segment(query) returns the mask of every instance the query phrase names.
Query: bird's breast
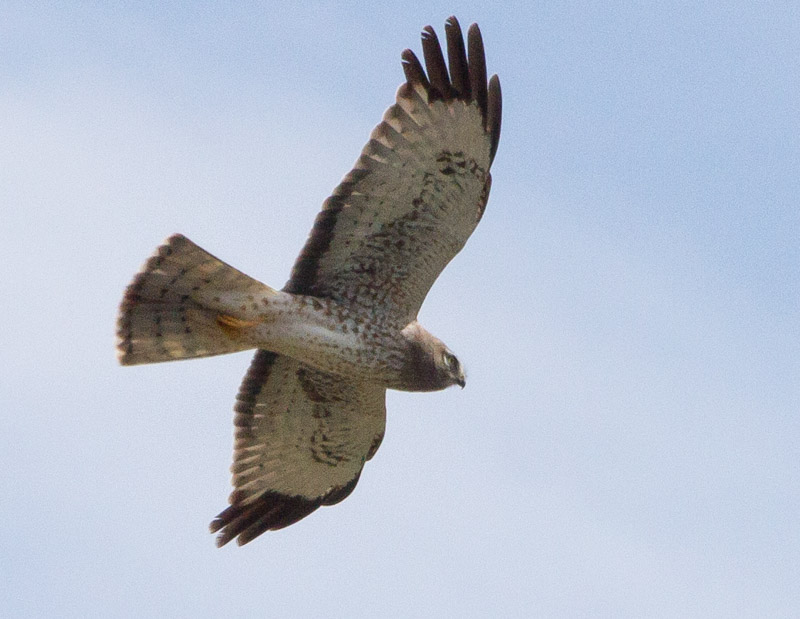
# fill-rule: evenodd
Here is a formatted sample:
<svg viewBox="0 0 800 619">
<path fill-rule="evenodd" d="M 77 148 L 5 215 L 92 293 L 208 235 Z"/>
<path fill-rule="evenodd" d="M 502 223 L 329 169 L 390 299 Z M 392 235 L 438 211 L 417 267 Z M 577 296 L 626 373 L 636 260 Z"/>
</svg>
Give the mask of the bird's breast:
<svg viewBox="0 0 800 619">
<path fill-rule="evenodd" d="M 382 384 L 394 382 L 403 368 L 405 348 L 400 326 L 383 323 L 359 308 L 353 308 L 330 299 L 281 292 L 261 304 L 254 316 L 241 316 L 241 320 L 256 321 L 250 336 L 257 347 L 292 357 L 314 368 L 335 374 Z"/>
</svg>

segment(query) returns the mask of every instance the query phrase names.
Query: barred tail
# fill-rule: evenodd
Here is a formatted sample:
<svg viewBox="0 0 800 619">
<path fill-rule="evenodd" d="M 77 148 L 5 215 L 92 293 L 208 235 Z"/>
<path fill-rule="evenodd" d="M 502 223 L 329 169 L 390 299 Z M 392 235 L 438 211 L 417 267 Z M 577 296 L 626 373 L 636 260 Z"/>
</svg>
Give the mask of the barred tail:
<svg viewBox="0 0 800 619">
<path fill-rule="evenodd" d="M 125 292 L 117 322 L 117 347 L 120 364 L 129 365 L 210 356 L 255 348 L 253 344 L 240 335 L 245 331 L 237 327 L 249 324 L 236 310 L 245 300 L 250 302 L 276 294 L 274 290 L 219 260 L 182 235 L 173 235 L 164 242 L 136 276 Z"/>
</svg>

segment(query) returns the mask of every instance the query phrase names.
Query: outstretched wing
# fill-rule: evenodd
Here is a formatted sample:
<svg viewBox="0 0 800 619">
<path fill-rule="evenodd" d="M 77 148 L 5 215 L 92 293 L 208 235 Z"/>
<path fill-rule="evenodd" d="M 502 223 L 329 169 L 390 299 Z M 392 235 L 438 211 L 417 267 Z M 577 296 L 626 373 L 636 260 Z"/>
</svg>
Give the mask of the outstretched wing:
<svg viewBox="0 0 800 619">
<path fill-rule="evenodd" d="M 285 290 L 332 298 L 373 312 L 379 306 L 379 317 L 404 323 L 414 319 L 426 295 L 439 273 L 463 246 L 482 216 L 492 180 L 489 171 L 500 138 L 501 94 L 497 75 L 487 83 L 483 44 L 477 24 L 469 27 L 466 51 L 458 21 L 452 16 L 445 25 L 450 73 L 432 27 L 423 29 L 422 40 L 427 76 L 414 53 L 406 49 L 402 55 L 406 82 L 399 88 L 395 104 L 388 109 L 351 171 L 324 204 Z"/>
<path fill-rule="evenodd" d="M 288 357 L 265 351 L 258 351 L 240 389 L 236 405 L 234 462 L 232 466 L 234 490 L 230 497 L 230 505 L 211 522 L 211 532 L 219 532 L 217 543 L 220 547 L 236 537 L 239 544 L 245 544 L 264 532 L 293 524 L 321 506 L 337 503 L 349 495 L 355 487 L 365 461 L 373 456 L 382 439 L 385 425 L 385 389 L 378 386 L 351 382 L 311 369 Z"/>
</svg>

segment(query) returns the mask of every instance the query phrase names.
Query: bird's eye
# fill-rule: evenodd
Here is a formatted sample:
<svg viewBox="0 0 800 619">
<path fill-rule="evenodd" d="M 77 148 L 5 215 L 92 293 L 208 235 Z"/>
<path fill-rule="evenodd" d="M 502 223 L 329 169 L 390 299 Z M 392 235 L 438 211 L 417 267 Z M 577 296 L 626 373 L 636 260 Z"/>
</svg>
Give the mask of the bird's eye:
<svg viewBox="0 0 800 619">
<path fill-rule="evenodd" d="M 455 356 L 449 352 L 445 352 L 443 356 L 443 360 L 446 367 L 450 370 L 454 370 L 457 368 L 458 362 Z"/>
</svg>

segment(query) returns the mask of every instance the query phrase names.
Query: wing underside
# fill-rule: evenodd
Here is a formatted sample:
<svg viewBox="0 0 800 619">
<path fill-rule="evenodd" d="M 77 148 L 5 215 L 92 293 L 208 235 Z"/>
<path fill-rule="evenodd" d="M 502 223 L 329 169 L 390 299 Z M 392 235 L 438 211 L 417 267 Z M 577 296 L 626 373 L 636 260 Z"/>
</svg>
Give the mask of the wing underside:
<svg viewBox="0 0 800 619">
<path fill-rule="evenodd" d="M 480 32 L 475 24 L 469 28 L 466 49 L 458 21 L 451 17 L 446 24 L 449 70 L 437 38 L 430 25 L 423 30 L 422 40 L 427 76 L 415 54 L 406 49 L 402 56 L 406 81 L 398 90 L 396 103 L 387 110 L 381 123 L 375 128 L 354 167 L 323 206 L 307 242 L 296 263 L 286 291 L 330 297 L 370 310 L 379 304 L 386 315 L 404 324 L 414 319 L 430 287 L 444 267 L 463 246 L 483 215 L 491 183 L 489 171 L 499 141 L 501 110 L 500 82 L 495 75 L 487 84 L 484 52 Z"/>
<path fill-rule="evenodd" d="M 383 436 L 385 424 L 385 391 L 382 387 L 352 382 L 309 368 L 291 358 L 264 351 L 258 351 L 239 391 L 235 408 L 235 434 L 234 461 L 232 467 L 234 490 L 230 498 L 231 505 L 212 522 L 211 531 L 219 533 L 217 542 L 220 547 L 238 535 L 238 544 L 244 544 L 264 532 L 293 524 L 321 506 L 340 502 L 353 490 L 365 461 L 375 453 Z"/>
</svg>

